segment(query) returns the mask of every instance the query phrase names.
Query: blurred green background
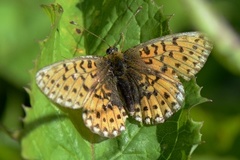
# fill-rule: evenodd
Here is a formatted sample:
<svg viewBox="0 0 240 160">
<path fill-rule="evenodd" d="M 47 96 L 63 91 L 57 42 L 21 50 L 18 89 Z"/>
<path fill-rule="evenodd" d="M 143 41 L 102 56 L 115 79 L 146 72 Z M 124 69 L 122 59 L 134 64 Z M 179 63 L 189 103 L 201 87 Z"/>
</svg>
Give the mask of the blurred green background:
<svg viewBox="0 0 240 160">
<path fill-rule="evenodd" d="M 197 148 L 192 157 L 193 160 L 199 160 L 203 159 L 208 160 L 231 160 L 240 159 L 240 66 L 240 42 L 239 38 L 240 26 L 240 18 L 239 14 L 240 0 L 194 0 L 156 0 L 156 2 L 163 7 L 163 13 L 172 17 L 170 21 L 170 27 L 173 33 L 200 30 L 208 33 L 214 43 L 214 50 L 202 71 L 197 76 L 197 81 L 200 86 L 203 86 L 202 95 L 212 100 L 210 103 L 205 103 L 193 108 L 191 111 L 192 118 L 197 121 L 205 121 L 201 131 L 203 135 L 202 139 L 204 143 Z M 40 53 L 40 47 L 38 42 L 44 39 L 48 34 L 50 30 L 50 21 L 48 17 L 41 8 L 39 4 L 48 4 L 53 1 L 41 0 L 43 1 L 21 0 L 0 0 L 0 107 L 0 159 L 21 159 L 21 150 L 18 135 L 21 130 L 22 126 L 21 120 L 24 116 L 23 105 L 30 106 L 28 95 L 25 90 L 31 81 L 29 72 L 34 66 L 34 61 Z"/>
</svg>

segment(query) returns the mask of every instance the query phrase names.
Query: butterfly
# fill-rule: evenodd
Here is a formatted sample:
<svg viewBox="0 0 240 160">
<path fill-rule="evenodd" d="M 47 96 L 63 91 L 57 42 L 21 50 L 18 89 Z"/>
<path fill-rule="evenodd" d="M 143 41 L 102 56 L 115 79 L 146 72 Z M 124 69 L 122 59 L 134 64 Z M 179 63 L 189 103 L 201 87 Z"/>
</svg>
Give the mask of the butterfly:
<svg viewBox="0 0 240 160">
<path fill-rule="evenodd" d="M 182 107 L 185 97 L 184 87 L 179 79 L 181 77 L 188 81 L 203 67 L 213 47 L 208 38 L 201 33 L 197 32 L 185 32 L 166 36 L 154 39 L 138 45 L 123 52 L 118 51 L 118 48 L 114 46 L 107 49 L 106 56 L 83 56 L 55 63 L 38 71 L 36 75 L 36 83 L 45 95 L 54 102 L 64 107 L 75 109 L 83 108 L 82 117 L 86 126 L 93 132 L 102 136 L 110 138 L 120 135 L 125 129 L 125 122 L 129 115 L 135 119 L 135 120 L 145 124 L 156 124 L 163 123 L 166 119 L 170 117 Z"/>
</svg>

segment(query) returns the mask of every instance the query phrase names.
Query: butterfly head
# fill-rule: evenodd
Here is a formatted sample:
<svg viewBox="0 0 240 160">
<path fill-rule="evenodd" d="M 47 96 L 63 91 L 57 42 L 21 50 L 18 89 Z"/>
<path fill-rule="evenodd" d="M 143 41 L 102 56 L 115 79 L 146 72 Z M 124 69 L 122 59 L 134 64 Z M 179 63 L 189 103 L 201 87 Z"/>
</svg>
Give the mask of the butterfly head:
<svg viewBox="0 0 240 160">
<path fill-rule="evenodd" d="M 118 52 L 118 48 L 115 46 L 111 46 L 113 47 L 109 47 L 106 51 L 107 56 L 108 55 L 112 54 L 116 52 Z"/>
</svg>

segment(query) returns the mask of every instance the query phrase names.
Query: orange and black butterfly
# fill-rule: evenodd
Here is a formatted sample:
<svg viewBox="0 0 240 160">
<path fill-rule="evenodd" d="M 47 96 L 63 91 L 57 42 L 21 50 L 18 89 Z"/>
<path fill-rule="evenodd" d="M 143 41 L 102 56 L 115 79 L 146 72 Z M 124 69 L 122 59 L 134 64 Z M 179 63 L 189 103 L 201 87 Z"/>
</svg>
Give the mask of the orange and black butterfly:
<svg viewBox="0 0 240 160">
<path fill-rule="evenodd" d="M 36 75 L 36 80 L 39 87 L 47 97 L 56 103 L 62 106 L 74 109 L 83 108 L 83 114 L 82 116 L 86 126 L 93 132 L 105 137 L 115 137 L 125 130 L 125 121 L 128 116 L 131 116 L 139 122 L 147 124 L 155 124 L 162 123 L 174 113 L 181 108 L 185 97 L 184 88 L 178 77 L 180 76 L 186 80 L 190 80 L 203 66 L 207 59 L 212 49 L 212 43 L 202 34 L 198 32 L 187 32 L 160 37 L 138 45 L 122 53 L 115 47 L 108 48 L 104 57 L 94 56 L 84 56 L 59 62 L 46 67 L 40 70 Z"/>
</svg>

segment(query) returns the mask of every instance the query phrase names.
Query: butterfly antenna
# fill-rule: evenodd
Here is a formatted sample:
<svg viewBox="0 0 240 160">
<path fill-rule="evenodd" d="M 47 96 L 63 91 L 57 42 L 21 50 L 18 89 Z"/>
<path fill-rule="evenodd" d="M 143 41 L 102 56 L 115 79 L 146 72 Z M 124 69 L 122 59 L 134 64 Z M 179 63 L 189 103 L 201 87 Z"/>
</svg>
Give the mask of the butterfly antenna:
<svg viewBox="0 0 240 160">
<path fill-rule="evenodd" d="M 125 27 L 122 28 L 120 33 L 120 37 L 118 41 L 113 45 L 113 48 L 116 48 L 116 46 L 118 43 L 119 45 L 121 41 L 124 41 L 124 34 L 123 34 L 127 28 L 134 17 L 136 17 L 137 14 L 141 11 L 142 7 L 143 6 L 139 6 L 135 12 L 128 21 L 125 26 Z M 83 30 L 94 36 L 98 38 L 107 44 L 109 48 L 112 48 L 112 46 L 107 43 L 108 42 L 101 37 L 92 32 L 87 29 L 83 27 L 80 27 L 84 29 Z M 72 21 L 70 21 L 70 25 L 71 24 L 78 26 L 79 26 L 76 22 Z M 78 31 L 76 32 L 81 33 L 81 30 L 79 29 L 76 30 Z"/>
<path fill-rule="evenodd" d="M 93 36 L 96 36 L 94 37 L 98 38 L 104 42 L 110 47 L 110 46 L 107 42 L 106 40 L 105 40 L 101 37 L 92 32 L 87 29 L 83 27 L 80 27 L 84 29 L 82 30 L 85 31 Z M 72 21 L 69 23 L 79 26 L 76 22 Z M 80 29 L 79 30 L 78 28 L 78 32 L 80 32 L 82 31 L 79 31 Z"/>
<path fill-rule="evenodd" d="M 115 47 L 118 43 L 119 45 L 121 41 L 124 41 L 124 34 L 123 34 L 128 27 L 134 17 L 136 17 L 136 15 L 140 12 L 143 7 L 141 6 L 139 6 L 135 12 L 127 22 L 125 26 L 121 29 L 120 36 L 119 40 L 114 44 Z"/>
</svg>

